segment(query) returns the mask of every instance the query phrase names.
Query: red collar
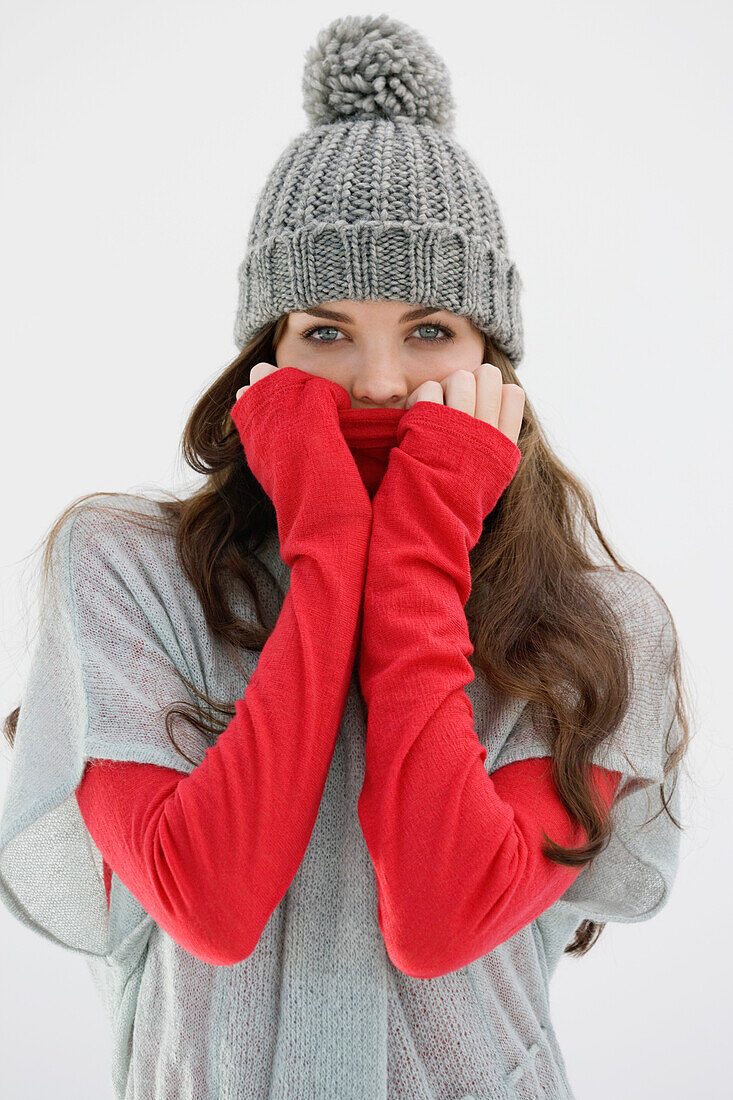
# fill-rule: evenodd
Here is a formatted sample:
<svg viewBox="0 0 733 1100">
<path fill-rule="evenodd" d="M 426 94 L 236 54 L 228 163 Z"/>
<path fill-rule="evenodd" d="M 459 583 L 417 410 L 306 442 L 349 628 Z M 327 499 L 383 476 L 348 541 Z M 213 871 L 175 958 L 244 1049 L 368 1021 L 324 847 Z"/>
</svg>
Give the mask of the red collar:
<svg viewBox="0 0 733 1100">
<path fill-rule="evenodd" d="M 406 410 L 381 408 L 374 409 L 352 408 L 339 410 L 339 420 L 342 432 L 351 450 L 370 496 L 373 497 L 387 467 L 390 449 L 397 445 L 397 427 Z"/>
</svg>

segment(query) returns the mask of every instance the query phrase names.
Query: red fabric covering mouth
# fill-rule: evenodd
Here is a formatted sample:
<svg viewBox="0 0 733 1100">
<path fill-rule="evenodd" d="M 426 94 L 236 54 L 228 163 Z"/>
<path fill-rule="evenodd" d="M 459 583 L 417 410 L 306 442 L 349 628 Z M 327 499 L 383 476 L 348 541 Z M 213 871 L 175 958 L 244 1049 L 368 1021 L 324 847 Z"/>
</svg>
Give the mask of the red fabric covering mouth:
<svg viewBox="0 0 733 1100">
<path fill-rule="evenodd" d="M 371 500 L 375 494 L 388 464 L 390 450 L 397 445 L 397 426 L 407 410 L 402 408 L 398 409 L 378 408 L 374 409 L 352 408 L 339 410 L 339 420 L 342 432 L 353 455 Z"/>
</svg>

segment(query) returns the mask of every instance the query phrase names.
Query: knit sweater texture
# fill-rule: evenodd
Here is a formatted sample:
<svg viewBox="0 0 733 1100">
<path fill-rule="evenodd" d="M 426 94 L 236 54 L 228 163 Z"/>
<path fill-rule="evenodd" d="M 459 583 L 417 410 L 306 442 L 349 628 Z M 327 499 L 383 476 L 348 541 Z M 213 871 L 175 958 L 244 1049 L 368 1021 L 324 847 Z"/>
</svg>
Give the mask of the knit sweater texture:
<svg viewBox="0 0 733 1100">
<path fill-rule="evenodd" d="M 635 689 L 629 713 L 594 758 L 594 777 L 614 816 L 614 838 L 593 864 L 576 874 L 540 856 L 541 829 L 565 845 L 583 840 L 551 784 L 547 738 L 525 701 L 499 696 L 473 668 L 463 607 L 470 590 L 469 551 L 517 466 L 518 451 L 497 429 L 453 409 L 420 401 L 410 410 L 351 410 L 343 388 L 291 369 L 256 382 L 233 411 L 249 461 L 277 508 L 278 525 L 252 553 L 258 592 L 276 628 L 262 651 L 228 651 L 210 632 L 197 595 L 177 562 L 174 533 L 155 500 L 94 497 L 61 528 L 19 720 L 8 791 L 0 823 L 0 896 L 13 914 L 30 928 L 86 958 L 106 1006 L 113 1034 L 114 1095 L 130 1097 L 573 1097 L 550 1015 L 549 981 L 574 930 L 584 918 L 627 922 L 649 919 L 666 903 L 677 868 L 679 832 L 658 809 L 667 731 L 673 718 L 666 609 L 639 575 L 601 569 L 595 576 L 633 640 Z M 95 760 L 141 765 L 141 793 L 121 783 L 106 789 L 131 816 L 126 860 L 86 825 L 83 780 L 106 769 Z M 193 764 L 174 751 L 163 716 L 169 703 L 189 698 L 181 677 L 235 707 L 235 716 L 213 746 L 188 720 L 174 720 L 174 736 Z M 226 591 L 233 614 L 255 622 L 254 602 L 243 584 L 229 580 Z M 225 822 L 238 825 L 227 851 Z M 670 807 L 679 810 L 679 780 Z"/>
</svg>

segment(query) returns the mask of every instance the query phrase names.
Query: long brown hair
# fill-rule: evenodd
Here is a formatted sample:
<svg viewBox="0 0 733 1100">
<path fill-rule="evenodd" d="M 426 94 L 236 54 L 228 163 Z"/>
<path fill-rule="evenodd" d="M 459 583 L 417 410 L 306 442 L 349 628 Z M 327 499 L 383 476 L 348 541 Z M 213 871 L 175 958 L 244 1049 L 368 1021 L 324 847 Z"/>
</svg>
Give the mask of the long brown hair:
<svg viewBox="0 0 733 1100">
<path fill-rule="evenodd" d="M 526 395 L 519 445 L 523 457 L 518 471 L 487 520 L 481 537 L 471 553 L 472 589 L 465 611 L 473 648 L 472 663 L 497 691 L 533 702 L 550 718 L 552 775 L 564 805 L 586 832 L 587 844 L 567 849 L 546 838 L 543 854 L 560 865 L 580 868 L 606 848 L 614 826 L 589 777 L 594 747 L 612 735 L 630 701 L 629 665 L 618 622 L 589 578 L 595 570 L 609 566 L 592 562 L 584 543 L 591 528 L 616 570 L 627 573 L 601 532 L 590 492 L 554 455 Z M 255 362 L 275 362 L 275 351 L 287 320 L 286 313 L 248 344 L 198 400 L 185 425 L 181 446 L 185 463 L 205 477 L 203 485 L 186 498 L 159 499 L 165 519 L 174 526 L 179 563 L 198 593 L 210 630 L 230 647 L 261 650 L 276 624 L 266 624 L 248 563 L 251 552 L 277 523 L 273 505 L 249 469 L 230 411 Z M 189 760 L 172 735 L 172 717 L 182 714 L 213 743 L 235 714 L 232 700 L 216 701 L 182 678 L 208 710 L 177 701 L 166 714 L 166 731 L 176 750 Z M 684 699 L 678 636 L 672 621 L 673 650 L 672 669 L 677 693 L 675 716 L 679 732 L 675 747 L 667 750 L 664 777 L 679 767 L 690 742 L 690 724 Z M 223 588 L 224 577 L 234 574 L 249 588 L 259 619 L 255 625 L 232 618 Z M 564 952 L 582 956 L 594 945 L 605 924 L 585 920 Z M 79 497 L 58 517 L 45 539 L 42 575 L 47 578 L 54 538 L 65 519 L 91 496 L 118 496 L 98 493 Z M 504 382 L 521 384 L 508 357 L 484 334 L 485 361 L 501 367 Z M 20 705 L 5 718 L 4 734 L 13 746 Z M 671 813 L 660 783 L 663 808 L 677 828 L 683 828 Z M 568 683 L 577 690 L 569 695 L 564 689 Z"/>
</svg>

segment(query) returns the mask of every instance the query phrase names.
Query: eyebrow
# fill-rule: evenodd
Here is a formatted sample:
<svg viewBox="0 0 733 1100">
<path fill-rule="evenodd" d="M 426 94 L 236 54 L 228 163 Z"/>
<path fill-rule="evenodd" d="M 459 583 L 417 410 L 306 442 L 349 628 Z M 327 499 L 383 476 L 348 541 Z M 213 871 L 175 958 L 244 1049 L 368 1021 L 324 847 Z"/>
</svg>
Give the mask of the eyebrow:
<svg viewBox="0 0 733 1100">
<path fill-rule="evenodd" d="M 330 319 L 344 323 L 354 323 L 352 318 L 345 314 L 322 307 L 315 306 L 302 312 L 318 318 Z M 406 312 L 400 316 L 397 322 L 401 324 L 417 318 L 441 311 L 439 307 L 422 307 Z"/>
</svg>

